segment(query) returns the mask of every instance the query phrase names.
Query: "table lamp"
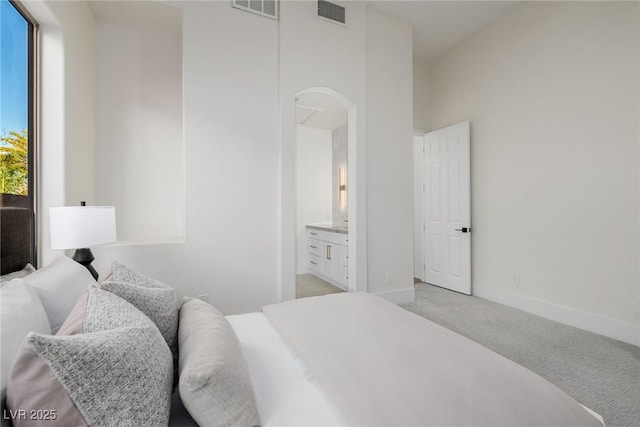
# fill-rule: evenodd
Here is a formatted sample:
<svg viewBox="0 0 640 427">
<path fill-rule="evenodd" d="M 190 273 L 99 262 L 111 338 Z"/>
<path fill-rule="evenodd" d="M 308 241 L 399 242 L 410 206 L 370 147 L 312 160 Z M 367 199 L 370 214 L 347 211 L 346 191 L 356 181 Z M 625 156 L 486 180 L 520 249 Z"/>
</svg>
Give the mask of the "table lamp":
<svg viewBox="0 0 640 427">
<path fill-rule="evenodd" d="M 116 242 L 115 206 L 86 206 L 85 202 L 81 202 L 81 206 L 63 207 L 53 207 L 49 209 L 51 249 L 76 249 L 72 259 L 86 267 L 97 282 L 98 274 L 91 263 L 95 258 L 89 248 L 95 246 Z"/>
</svg>

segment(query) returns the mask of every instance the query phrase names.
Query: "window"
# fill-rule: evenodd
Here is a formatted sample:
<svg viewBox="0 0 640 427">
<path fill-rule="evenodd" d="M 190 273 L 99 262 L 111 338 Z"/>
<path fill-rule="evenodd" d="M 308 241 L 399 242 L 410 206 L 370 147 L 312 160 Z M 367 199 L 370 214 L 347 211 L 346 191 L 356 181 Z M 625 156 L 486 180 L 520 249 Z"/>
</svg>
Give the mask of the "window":
<svg viewBox="0 0 640 427">
<path fill-rule="evenodd" d="M 2 274 L 20 269 L 28 262 L 36 266 L 35 175 L 35 49 L 37 25 L 22 6 L 12 0 L 0 0 L 0 186 Z"/>
</svg>

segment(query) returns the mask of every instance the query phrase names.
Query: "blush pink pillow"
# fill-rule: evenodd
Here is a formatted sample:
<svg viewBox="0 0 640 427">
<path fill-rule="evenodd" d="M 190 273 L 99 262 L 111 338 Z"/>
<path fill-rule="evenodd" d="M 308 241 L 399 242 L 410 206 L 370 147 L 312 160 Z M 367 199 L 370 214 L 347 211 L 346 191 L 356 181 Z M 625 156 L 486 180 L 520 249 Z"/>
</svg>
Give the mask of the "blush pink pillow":
<svg viewBox="0 0 640 427">
<path fill-rule="evenodd" d="M 49 420 L 23 420 L 18 417 L 12 421 L 15 427 L 23 427 L 43 424 L 51 427 L 64 426 L 86 426 L 87 423 L 47 363 L 30 346 L 22 345 L 16 356 L 16 360 L 11 372 L 7 396 L 7 407 L 12 408 L 28 409 L 27 413 L 31 414 L 30 409 L 34 409 L 36 414 L 48 415 Z M 82 333 L 88 298 L 88 291 L 84 290 L 67 318 L 56 335 L 74 335 Z M 38 413 L 38 409 L 44 410 Z"/>
</svg>

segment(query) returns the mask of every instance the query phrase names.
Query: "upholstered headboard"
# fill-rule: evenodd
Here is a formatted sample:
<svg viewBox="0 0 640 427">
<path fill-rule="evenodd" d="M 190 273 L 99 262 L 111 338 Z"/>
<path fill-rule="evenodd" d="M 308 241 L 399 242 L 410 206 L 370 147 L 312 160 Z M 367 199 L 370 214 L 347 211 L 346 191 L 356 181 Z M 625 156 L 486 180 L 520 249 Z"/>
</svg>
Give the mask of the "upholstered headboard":
<svg viewBox="0 0 640 427">
<path fill-rule="evenodd" d="M 27 263 L 31 262 L 31 234 L 30 217 L 31 213 L 30 209 L 21 207 L 0 207 L 0 270 L 2 275 L 16 271 L 21 270 Z"/>
</svg>

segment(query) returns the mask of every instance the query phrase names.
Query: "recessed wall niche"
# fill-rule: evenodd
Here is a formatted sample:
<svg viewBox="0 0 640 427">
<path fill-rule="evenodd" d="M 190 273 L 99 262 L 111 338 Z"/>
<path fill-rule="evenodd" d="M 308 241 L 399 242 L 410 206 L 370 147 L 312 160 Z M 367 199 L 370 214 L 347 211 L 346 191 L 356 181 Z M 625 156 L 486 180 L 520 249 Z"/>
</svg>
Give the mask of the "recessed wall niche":
<svg viewBox="0 0 640 427">
<path fill-rule="evenodd" d="M 96 203 L 116 206 L 118 234 L 118 241 L 122 243 L 158 243 L 184 240 L 185 195 L 184 174 L 182 64 L 182 9 L 157 2 L 90 2 L 96 21 L 96 86 L 95 193 Z"/>
</svg>

